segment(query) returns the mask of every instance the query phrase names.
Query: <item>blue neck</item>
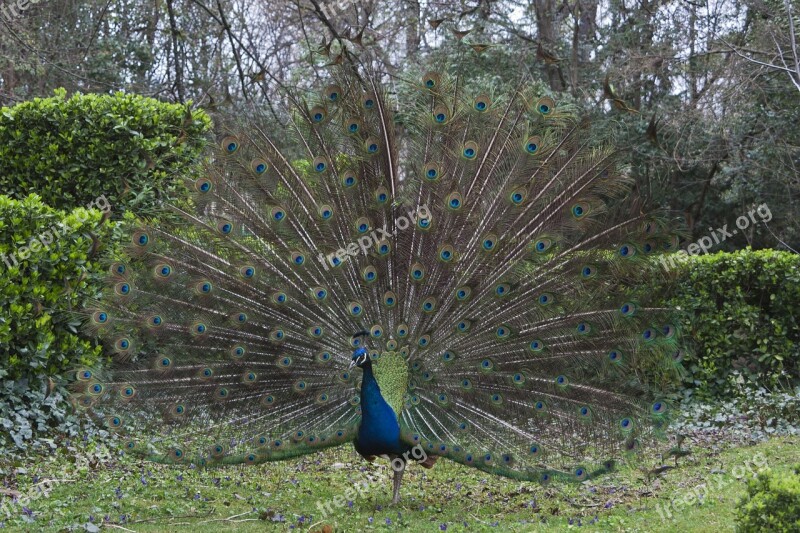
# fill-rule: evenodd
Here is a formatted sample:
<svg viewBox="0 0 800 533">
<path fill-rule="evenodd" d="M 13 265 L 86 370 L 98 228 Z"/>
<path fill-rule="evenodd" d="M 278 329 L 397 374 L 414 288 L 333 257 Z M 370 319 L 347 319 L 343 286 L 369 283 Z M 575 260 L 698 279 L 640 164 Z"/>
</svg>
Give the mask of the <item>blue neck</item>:
<svg viewBox="0 0 800 533">
<path fill-rule="evenodd" d="M 362 419 L 355 444 L 357 450 L 363 455 L 402 454 L 406 447 L 400 441 L 400 429 L 395 412 L 381 395 L 379 386 L 373 374 L 371 360 L 362 365 L 363 375 L 360 396 L 361 401 Z"/>
</svg>

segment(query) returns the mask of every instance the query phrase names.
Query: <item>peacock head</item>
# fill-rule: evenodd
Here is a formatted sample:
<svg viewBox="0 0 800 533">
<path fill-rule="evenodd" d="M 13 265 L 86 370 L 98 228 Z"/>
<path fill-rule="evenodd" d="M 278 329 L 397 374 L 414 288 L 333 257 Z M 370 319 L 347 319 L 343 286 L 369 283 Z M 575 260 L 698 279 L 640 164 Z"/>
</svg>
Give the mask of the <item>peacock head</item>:
<svg viewBox="0 0 800 533">
<path fill-rule="evenodd" d="M 366 348 L 362 346 L 354 350 L 349 368 L 356 366 L 362 368 L 367 364 L 371 364 L 370 360 L 369 355 Z"/>
</svg>

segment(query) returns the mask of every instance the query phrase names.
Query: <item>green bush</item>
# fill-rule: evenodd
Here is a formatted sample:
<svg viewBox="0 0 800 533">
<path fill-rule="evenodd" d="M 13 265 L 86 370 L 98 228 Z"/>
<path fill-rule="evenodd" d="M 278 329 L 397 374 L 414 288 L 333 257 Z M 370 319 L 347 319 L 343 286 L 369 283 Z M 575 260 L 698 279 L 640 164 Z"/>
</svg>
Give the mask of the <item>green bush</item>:
<svg viewBox="0 0 800 533">
<path fill-rule="evenodd" d="M 776 533 L 800 531 L 800 464 L 797 464 L 791 474 L 776 474 L 770 471 L 761 472 L 755 479 L 748 481 L 747 494 L 740 502 L 737 509 L 737 531 L 745 533 L 770 531 Z"/>
<path fill-rule="evenodd" d="M 170 104 L 136 95 L 118 93 L 113 95 L 77 94 L 68 99 L 63 88 L 52 98 L 39 98 L 0 110 L 0 192 L 21 200 L 32 191 L 38 192 L 46 204 L 59 209 L 84 206 L 104 194 L 117 213 L 134 208 L 139 215 L 150 215 L 160 201 L 182 197 L 182 181 L 175 176 L 186 176 L 199 163 L 205 137 L 211 126 L 209 117 L 202 110 L 193 110 L 187 105 Z"/>
<path fill-rule="evenodd" d="M 76 365 L 88 365 L 96 362 L 102 349 L 92 341 L 77 335 L 82 321 L 81 309 L 92 299 L 98 297 L 102 284 L 97 255 L 90 257 L 91 252 L 100 242 L 107 241 L 112 233 L 110 225 L 102 223 L 103 212 L 95 209 L 77 208 L 70 212 L 62 212 L 44 205 L 38 196 L 32 195 L 21 201 L 0 195 L 0 379 L 28 379 L 34 382 L 48 376 L 55 376 Z"/>
<path fill-rule="evenodd" d="M 683 339 L 687 346 L 687 354 L 684 361 L 691 387 L 701 394 L 724 395 L 739 382 L 747 381 L 770 388 L 787 387 L 800 380 L 800 256 L 782 251 L 745 249 L 734 253 L 721 252 L 713 255 L 691 256 L 688 261 L 675 263 L 677 270 L 669 288 L 672 295 L 666 298 L 665 305 L 677 308 Z"/>
</svg>

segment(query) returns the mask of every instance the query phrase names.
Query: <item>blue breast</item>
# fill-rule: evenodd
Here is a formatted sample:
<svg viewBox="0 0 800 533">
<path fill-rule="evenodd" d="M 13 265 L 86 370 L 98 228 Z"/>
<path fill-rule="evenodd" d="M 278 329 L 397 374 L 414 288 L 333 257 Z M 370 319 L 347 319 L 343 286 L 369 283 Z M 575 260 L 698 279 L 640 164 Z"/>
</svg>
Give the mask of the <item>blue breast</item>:
<svg viewBox="0 0 800 533">
<path fill-rule="evenodd" d="M 400 441 L 400 429 L 395 412 L 382 396 L 378 384 L 373 375 L 371 366 L 368 362 L 363 368 L 364 374 L 362 382 L 361 397 L 362 420 L 355 443 L 356 450 L 361 454 L 367 456 L 374 456 L 386 454 L 400 455 L 411 448 Z"/>
</svg>

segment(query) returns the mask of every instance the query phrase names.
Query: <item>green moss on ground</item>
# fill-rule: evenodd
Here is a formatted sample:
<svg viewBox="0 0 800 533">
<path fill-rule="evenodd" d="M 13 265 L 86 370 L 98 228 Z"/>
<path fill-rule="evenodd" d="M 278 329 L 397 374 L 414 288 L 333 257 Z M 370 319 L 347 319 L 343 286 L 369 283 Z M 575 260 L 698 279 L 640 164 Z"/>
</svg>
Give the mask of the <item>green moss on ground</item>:
<svg viewBox="0 0 800 533">
<path fill-rule="evenodd" d="M 1 493 L 0 520 L 8 531 L 94 530 L 105 523 L 132 531 L 285 531 L 289 530 L 320 531 L 328 524 L 335 531 L 389 530 L 438 531 L 560 531 L 578 527 L 590 531 L 733 531 L 736 503 L 745 490 L 744 480 L 764 464 L 776 471 L 787 471 L 800 460 L 800 448 L 796 438 L 777 438 L 755 445 L 716 450 L 710 442 L 694 444 L 693 454 L 681 460 L 681 465 L 650 480 L 639 470 L 626 470 L 580 485 L 542 487 L 496 477 L 443 460 L 432 471 L 412 466 L 404 480 L 401 504 L 389 507 L 391 471 L 385 461 L 371 466 L 356 456 L 349 446 L 296 460 L 259 466 L 201 470 L 142 463 L 126 457 L 110 457 L 105 450 L 91 444 L 72 447 L 16 465 L 0 462 Z M 10 503 L 10 494 L 17 494 L 18 503 Z"/>
</svg>

